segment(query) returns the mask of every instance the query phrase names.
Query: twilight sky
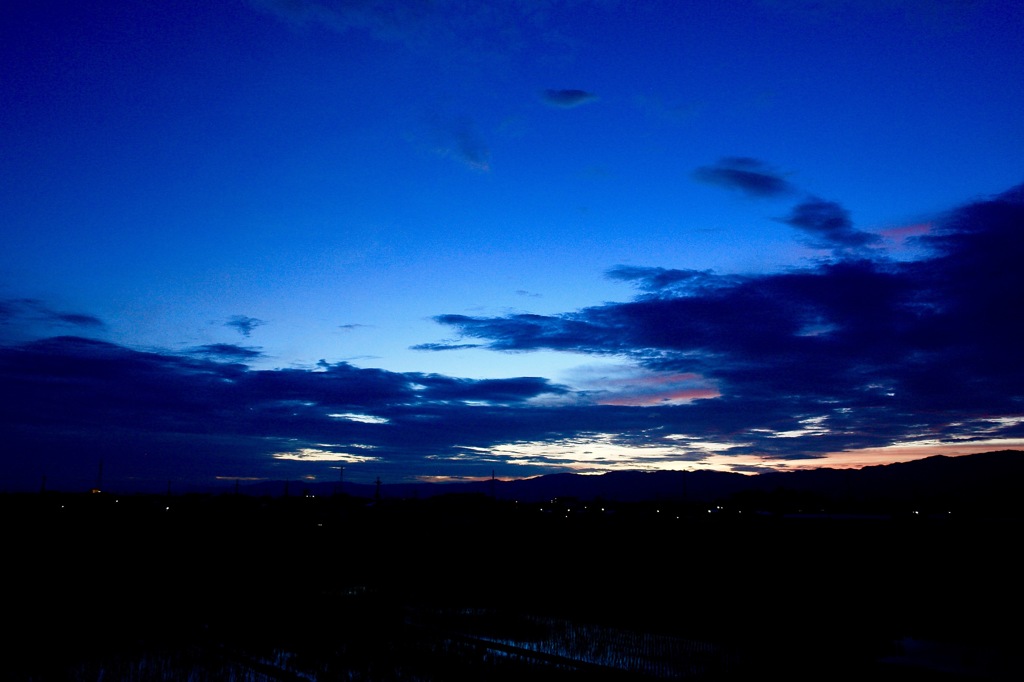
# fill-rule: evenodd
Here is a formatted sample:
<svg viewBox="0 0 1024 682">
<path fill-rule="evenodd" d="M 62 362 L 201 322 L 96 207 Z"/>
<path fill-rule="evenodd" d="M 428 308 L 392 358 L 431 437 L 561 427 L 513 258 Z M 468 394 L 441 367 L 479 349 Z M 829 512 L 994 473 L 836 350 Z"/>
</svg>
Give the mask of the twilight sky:
<svg viewBox="0 0 1024 682">
<path fill-rule="evenodd" d="M 760 470 L 852 466 L 1024 446 L 1024 14 L 1020 0 L 701 0 L 671 1 L 244 0 L 170 2 L 14 0 L 0 12 L 0 489 L 89 488 L 102 460 L 105 484 L 123 489 L 285 478 L 385 482 L 638 469 Z"/>
</svg>

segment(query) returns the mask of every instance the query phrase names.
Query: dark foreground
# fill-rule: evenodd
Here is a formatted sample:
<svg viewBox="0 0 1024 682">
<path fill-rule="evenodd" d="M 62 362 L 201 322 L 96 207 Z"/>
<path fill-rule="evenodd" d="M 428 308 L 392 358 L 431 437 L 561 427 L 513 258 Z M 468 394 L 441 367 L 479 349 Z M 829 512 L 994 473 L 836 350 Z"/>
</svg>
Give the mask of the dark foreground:
<svg viewBox="0 0 1024 682">
<path fill-rule="evenodd" d="M 720 513 L 701 508 L 637 505 L 604 511 L 594 504 L 520 505 L 477 496 L 377 503 L 349 498 L 127 497 L 51 495 L 5 496 L 2 510 L 7 576 L 4 679 L 17 680 L 746 680 L 918 680 L 1021 679 L 1021 562 L 1017 555 L 1023 523 L 1018 519 L 913 516 L 826 518 Z"/>
</svg>

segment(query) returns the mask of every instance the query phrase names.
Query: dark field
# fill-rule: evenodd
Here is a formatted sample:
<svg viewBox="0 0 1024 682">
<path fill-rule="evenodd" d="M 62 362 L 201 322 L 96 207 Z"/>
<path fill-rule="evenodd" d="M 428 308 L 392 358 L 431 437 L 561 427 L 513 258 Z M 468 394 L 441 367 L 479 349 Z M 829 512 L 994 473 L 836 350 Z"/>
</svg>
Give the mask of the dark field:
<svg viewBox="0 0 1024 682">
<path fill-rule="evenodd" d="M 1019 679 L 1021 598 L 1020 519 L 905 516 L 869 518 L 808 518 L 709 512 L 703 508 L 638 504 L 602 510 L 593 504 L 523 505 L 476 496 L 380 502 L 345 497 L 139 496 L 50 494 L 3 497 L 7 592 L 6 680 L 109 680 L 502 680 Z"/>
</svg>

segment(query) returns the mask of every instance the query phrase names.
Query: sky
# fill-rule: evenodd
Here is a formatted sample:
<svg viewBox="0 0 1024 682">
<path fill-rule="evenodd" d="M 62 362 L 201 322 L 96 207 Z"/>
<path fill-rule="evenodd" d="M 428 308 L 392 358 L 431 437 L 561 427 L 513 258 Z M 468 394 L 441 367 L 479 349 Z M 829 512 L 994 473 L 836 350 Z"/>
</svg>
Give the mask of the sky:
<svg viewBox="0 0 1024 682">
<path fill-rule="evenodd" d="M 637 469 L 759 471 L 868 465 L 1024 446 L 1024 49 L 1024 2 L 989 0 L 701 0 L 673 1 L 245 0 L 166 2 L 14 0 L 0 11 L 0 490 L 104 487 L 143 490 L 273 479 L 368 482 L 449 481 Z"/>
</svg>

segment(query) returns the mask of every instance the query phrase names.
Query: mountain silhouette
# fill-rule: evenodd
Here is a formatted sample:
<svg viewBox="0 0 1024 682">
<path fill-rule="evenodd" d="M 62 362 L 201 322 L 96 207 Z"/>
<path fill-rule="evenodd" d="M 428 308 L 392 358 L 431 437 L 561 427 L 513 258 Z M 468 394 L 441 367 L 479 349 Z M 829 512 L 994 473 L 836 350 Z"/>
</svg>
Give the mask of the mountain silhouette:
<svg viewBox="0 0 1024 682">
<path fill-rule="evenodd" d="M 891 512 L 897 511 L 939 513 L 954 510 L 1019 515 L 1014 508 L 1024 476 L 1024 450 L 1005 450 L 955 457 L 938 455 L 908 462 L 869 466 L 858 469 L 838 469 L 824 468 L 748 475 L 713 471 L 624 471 L 593 475 L 562 473 L 510 481 L 490 480 L 459 483 L 384 483 L 380 489 L 383 500 L 425 499 L 443 495 L 480 495 L 528 503 L 541 503 L 557 499 L 629 503 L 666 502 L 699 505 L 722 505 L 753 510 L 794 513 Z M 250 495 L 273 496 L 329 495 L 342 491 L 350 496 L 375 499 L 376 485 L 323 483 L 273 481 L 243 486 L 240 491 Z"/>
</svg>

